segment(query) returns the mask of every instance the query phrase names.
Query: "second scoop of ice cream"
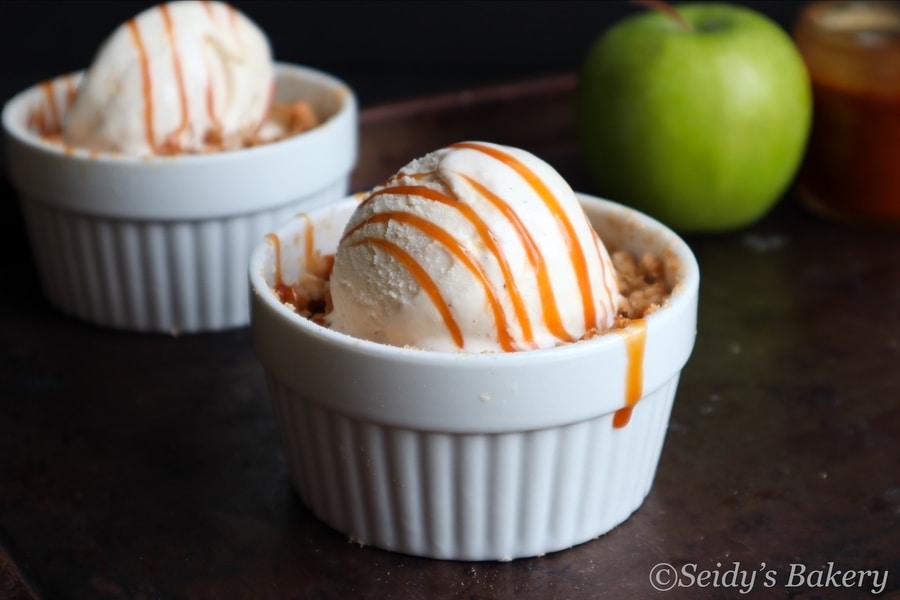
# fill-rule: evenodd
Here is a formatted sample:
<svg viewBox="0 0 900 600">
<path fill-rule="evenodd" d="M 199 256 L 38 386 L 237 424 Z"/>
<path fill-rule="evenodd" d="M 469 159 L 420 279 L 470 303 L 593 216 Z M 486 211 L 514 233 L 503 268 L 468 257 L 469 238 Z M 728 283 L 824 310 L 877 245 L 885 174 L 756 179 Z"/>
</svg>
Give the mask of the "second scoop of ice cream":
<svg viewBox="0 0 900 600">
<path fill-rule="evenodd" d="M 508 352 L 547 347 L 577 340 L 589 332 L 609 330 L 616 316 L 618 292 L 615 274 L 607 251 L 587 219 L 574 192 L 560 174 L 547 163 L 523 149 L 482 142 L 460 142 L 417 158 L 368 195 L 351 217 L 337 249 L 330 284 L 333 309 L 327 319 L 335 330 L 373 341 L 428 350 L 459 352 Z"/>
<path fill-rule="evenodd" d="M 77 95 L 63 126 L 63 137 L 68 144 L 93 150 L 136 155 L 172 154 L 201 151 L 210 145 L 228 146 L 232 140 L 253 135 L 268 114 L 274 83 L 274 67 L 269 43 L 264 33 L 243 14 L 229 4 L 212 1 L 182 0 L 151 7 L 124 23 L 104 42 L 79 86 Z"/>
</svg>

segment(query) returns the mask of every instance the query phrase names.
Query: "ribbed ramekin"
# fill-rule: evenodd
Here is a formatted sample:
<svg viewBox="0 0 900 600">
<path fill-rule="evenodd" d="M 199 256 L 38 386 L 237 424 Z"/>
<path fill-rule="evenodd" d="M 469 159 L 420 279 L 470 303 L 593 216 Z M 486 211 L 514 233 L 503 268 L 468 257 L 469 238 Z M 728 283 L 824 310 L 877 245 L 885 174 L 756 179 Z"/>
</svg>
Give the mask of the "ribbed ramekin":
<svg viewBox="0 0 900 600">
<path fill-rule="evenodd" d="M 305 66 L 278 64 L 276 98 L 285 102 L 308 99 L 323 122 L 316 128 L 284 140 L 239 150 L 206 154 L 144 158 L 90 152 L 41 138 L 28 124 L 35 119 L 50 121 L 61 119 L 80 73 L 68 75 L 31 87 L 9 100 L 3 110 L 8 175 L 18 193 L 41 285 L 52 304 L 69 315 L 99 325 L 140 332 L 183 333 L 223 330 L 250 323 L 246 265 L 252 250 L 267 232 L 298 212 L 345 197 L 357 155 L 357 101 L 349 86 L 331 75 Z"/>
<path fill-rule="evenodd" d="M 691 354 L 695 340 L 699 270 L 689 247 L 677 235 L 651 218 L 620 205 L 581 194 L 582 205 L 604 242 L 612 249 L 627 249 L 639 255 L 650 249 L 663 258 L 674 291 L 664 307 L 628 327 L 595 338 L 548 349 L 498 354 L 453 354 L 392 347 L 353 338 L 310 322 L 279 302 L 272 290 L 277 272 L 288 283 L 298 280 L 307 249 L 331 253 L 357 201 L 353 198 L 311 211 L 285 223 L 254 251 L 250 261 L 252 339 L 265 373 L 292 482 L 302 500 L 320 519 L 357 542 L 413 555 L 460 560 L 508 560 L 562 550 L 598 537 L 625 521 L 642 503 L 652 487 L 681 371 Z M 627 393 L 637 385 L 642 392 L 628 419 L 623 419 Z"/>
</svg>

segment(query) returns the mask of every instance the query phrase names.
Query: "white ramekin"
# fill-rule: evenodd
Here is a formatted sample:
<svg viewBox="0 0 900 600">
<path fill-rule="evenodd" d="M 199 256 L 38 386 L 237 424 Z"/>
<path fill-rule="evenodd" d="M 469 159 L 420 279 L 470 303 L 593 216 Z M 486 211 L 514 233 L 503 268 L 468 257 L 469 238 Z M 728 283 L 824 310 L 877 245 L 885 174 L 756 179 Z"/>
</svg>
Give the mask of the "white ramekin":
<svg viewBox="0 0 900 600">
<path fill-rule="evenodd" d="M 248 325 L 249 313 L 246 263 L 262 236 L 297 212 L 346 196 L 358 149 L 358 110 L 355 95 L 345 83 L 321 71 L 297 65 L 278 64 L 276 99 L 284 102 L 307 99 L 324 122 L 316 128 L 281 141 L 240 150 L 207 154 L 142 158 L 92 152 L 44 140 L 27 126 L 29 118 L 41 113 L 43 120 L 59 120 L 81 73 L 73 73 L 32 87 L 9 99 L 3 110 L 8 177 L 17 189 L 41 284 L 51 303 L 68 314 L 94 324 L 141 332 L 184 333 L 219 330 Z"/>
<path fill-rule="evenodd" d="M 508 560 L 561 550 L 602 535 L 628 518 L 642 503 L 652 486 L 680 373 L 691 353 L 695 340 L 699 270 L 687 244 L 659 222 L 619 204 L 580 194 L 584 209 L 608 247 L 640 253 L 650 249 L 663 257 L 674 292 L 666 305 L 645 319 L 643 357 L 629 358 L 625 340 L 636 332 L 625 330 L 554 348 L 506 354 L 453 354 L 392 347 L 353 338 L 305 320 L 280 303 L 273 292 L 276 250 L 270 238 L 255 248 L 250 261 L 252 340 L 265 372 L 292 481 L 304 503 L 323 521 L 360 543 L 419 556 L 467 560 Z M 274 234 L 279 239 L 281 278 L 288 283 L 295 282 L 304 263 L 308 231 L 314 232 L 314 249 L 330 254 L 359 198 L 353 197 L 287 221 Z M 614 414 L 625 405 L 627 381 L 635 375 L 643 391 L 626 426 L 614 426 Z"/>
</svg>

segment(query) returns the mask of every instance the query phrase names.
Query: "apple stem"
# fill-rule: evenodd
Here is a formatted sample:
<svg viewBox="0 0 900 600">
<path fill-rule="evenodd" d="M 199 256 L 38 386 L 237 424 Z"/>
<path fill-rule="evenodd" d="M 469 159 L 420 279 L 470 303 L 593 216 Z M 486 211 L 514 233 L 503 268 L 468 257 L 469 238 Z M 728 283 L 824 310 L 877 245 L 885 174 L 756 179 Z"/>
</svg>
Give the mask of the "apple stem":
<svg viewBox="0 0 900 600">
<path fill-rule="evenodd" d="M 689 32 L 693 31 L 693 27 L 676 8 L 664 0 L 631 0 L 637 4 L 643 5 L 655 10 L 657 10 L 671 17 L 684 31 Z"/>
</svg>

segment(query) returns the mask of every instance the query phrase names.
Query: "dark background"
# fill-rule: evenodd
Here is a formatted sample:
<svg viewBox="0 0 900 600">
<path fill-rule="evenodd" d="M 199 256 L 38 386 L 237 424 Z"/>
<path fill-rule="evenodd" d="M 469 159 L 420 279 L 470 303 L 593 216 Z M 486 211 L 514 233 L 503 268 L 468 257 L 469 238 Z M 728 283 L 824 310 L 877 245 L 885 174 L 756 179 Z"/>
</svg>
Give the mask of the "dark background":
<svg viewBox="0 0 900 600">
<path fill-rule="evenodd" d="M 647 9 L 630 2 L 573 1 L 539 2 L 490 1 L 455 1 L 355 2 L 335 0 L 306 2 L 244 1 L 233 2 L 269 35 L 276 59 L 324 69 L 346 80 L 356 90 L 362 107 L 403 98 L 525 78 L 575 69 L 595 36 L 624 15 Z M 4 100 L 35 82 L 88 66 L 99 43 L 118 25 L 156 2 L 120 1 L 0 0 L 0 99 Z M 789 29 L 803 2 L 740 2 L 768 15 Z"/>
<path fill-rule="evenodd" d="M 701 598 L 698 588 L 651 596 L 647 574 L 655 561 L 771 565 L 784 577 L 792 564 L 890 570 L 890 586 L 880 598 L 899 598 L 897 538 L 900 498 L 897 463 L 900 416 L 897 403 L 900 289 L 896 234 L 860 231 L 819 221 L 791 204 L 741 234 L 690 238 L 703 273 L 697 349 L 683 374 L 654 491 L 638 515 L 603 541 L 535 560 L 485 564 L 419 560 L 351 545 L 316 521 L 290 489 L 264 391 L 264 382 L 245 330 L 177 338 L 131 335 L 88 326 L 60 314 L 42 298 L 30 256 L 19 250 L 0 257 L 5 289 L 0 300 L 0 563 L 0 599 L 20 587 L 17 568 L 49 599 L 257 597 L 384 598 Z M 645 9 L 622 2 L 234 2 L 269 34 L 277 59 L 316 67 L 342 77 L 354 88 L 363 108 L 390 101 L 575 70 L 594 37 L 626 14 Z M 39 81 L 88 66 L 97 47 L 114 28 L 153 2 L 0 1 L 0 102 Z M 0 169 L 0 237 L 13 249 L 27 246 L 14 192 Z M 873 598 L 867 590 L 805 589 L 771 589 L 754 598 Z M 802 2 L 743 2 L 790 29 Z"/>
</svg>

